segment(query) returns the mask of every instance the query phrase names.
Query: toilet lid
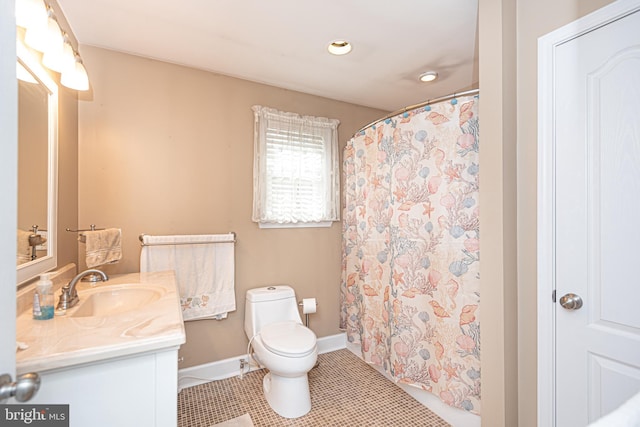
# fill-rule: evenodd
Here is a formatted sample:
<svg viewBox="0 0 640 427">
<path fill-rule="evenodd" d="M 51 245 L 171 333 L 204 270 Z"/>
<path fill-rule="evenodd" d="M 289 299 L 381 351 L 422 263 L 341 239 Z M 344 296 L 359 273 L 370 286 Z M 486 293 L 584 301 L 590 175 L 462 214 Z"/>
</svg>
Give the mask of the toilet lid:
<svg viewBox="0 0 640 427">
<path fill-rule="evenodd" d="M 313 352 L 316 346 L 316 337 L 313 331 L 294 321 L 287 321 L 283 322 L 278 322 L 267 325 L 262 328 L 260 332 L 261 339 L 266 348 L 274 353 L 284 356 L 291 357 L 303 357 Z"/>
</svg>

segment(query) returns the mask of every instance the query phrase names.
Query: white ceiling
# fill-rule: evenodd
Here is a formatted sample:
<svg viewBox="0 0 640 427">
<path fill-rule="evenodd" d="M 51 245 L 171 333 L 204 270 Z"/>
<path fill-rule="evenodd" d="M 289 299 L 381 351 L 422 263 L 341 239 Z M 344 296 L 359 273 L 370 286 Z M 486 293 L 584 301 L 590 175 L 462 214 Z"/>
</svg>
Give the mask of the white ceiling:
<svg viewBox="0 0 640 427">
<path fill-rule="evenodd" d="M 390 111 L 469 88 L 477 82 L 477 0 L 203 0 L 57 0 L 81 45 L 92 45 L 215 72 L 284 88 Z M 337 38 L 352 42 L 353 51 L 340 57 L 327 54 L 326 46 Z M 431 83 L 419 83 L 418 74 L 430 70 L 438 71 L 439 79 Z"/>
</svg>

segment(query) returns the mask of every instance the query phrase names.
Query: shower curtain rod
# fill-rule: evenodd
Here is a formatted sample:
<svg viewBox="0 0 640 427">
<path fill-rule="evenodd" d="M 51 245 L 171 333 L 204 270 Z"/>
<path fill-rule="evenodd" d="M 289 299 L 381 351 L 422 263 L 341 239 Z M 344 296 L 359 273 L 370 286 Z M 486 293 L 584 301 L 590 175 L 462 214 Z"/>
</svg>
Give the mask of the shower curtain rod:
<svg viewBox="0 0 640 427">
<path fill-rule="evenodd" d="M 423 107 L 431 104 L 440 102 L 455 98 L 459 96 L 465 96 L 479 93 L 479 89 L 473 89 L 467 91 L 456 93 L 433 99 L 417 104 L 408 106 L 390 113 L 385 116 L 370 123 L 360 128 L 355 134 L 357 134 L 363 130 L 369 127 L 387 119 L 417 108 Z"/>
</svg>

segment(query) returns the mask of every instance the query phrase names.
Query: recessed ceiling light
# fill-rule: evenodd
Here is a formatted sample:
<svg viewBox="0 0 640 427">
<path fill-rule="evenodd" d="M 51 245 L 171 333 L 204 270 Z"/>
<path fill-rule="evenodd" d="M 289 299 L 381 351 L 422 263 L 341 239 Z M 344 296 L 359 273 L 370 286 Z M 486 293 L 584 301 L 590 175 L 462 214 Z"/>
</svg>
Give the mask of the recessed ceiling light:
<svg viewBox="0 0 640 427">
<path fill-rule="evenodd" d="M 336 55 L 344 55 L 348 53 L 352 50 L 352 45 L 348 41 L 342 40 L 336 40 L 329 44 L 327 48 L 330 53 Z"/>
<path fill-rule="evenodd" d="M 434 71 L 427 71 L 429 72 L 422 73 L 419 77 L 420 81 L 425 82 L 429 82 L 433 81 L 438 77 L 438 73 Z"/>
</svg>

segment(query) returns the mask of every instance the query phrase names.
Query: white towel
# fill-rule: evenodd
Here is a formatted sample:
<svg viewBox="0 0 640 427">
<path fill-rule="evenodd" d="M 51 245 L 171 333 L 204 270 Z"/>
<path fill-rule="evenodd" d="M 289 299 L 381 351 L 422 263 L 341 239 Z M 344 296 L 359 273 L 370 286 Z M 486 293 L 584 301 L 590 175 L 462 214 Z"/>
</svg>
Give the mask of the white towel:
<svg viewBox="0 0 640 427">
<path fill-rule="evenodd" d="M 140 272 L 175 270 L 179 288 L 184 321 L 214 318 L 219 320 L 227 317 L 227 313 L 236 309 L 235 290 L 235 267 L 234 252 L 235 246 L 233 233 L 223 235 L 203 235 L 143 236 L 143 244 L 140 261 Z"/>
<path fill-rule="evenodd" d="M 636 427 L 640 426 L 640 392 L 632 397 L 619 407 L 613 411 L 593 423 L 589 424 L 589 427 Z"/>
<path fill-rule="evenodd" d="M 116 263 L 122 258 L 121 239 L 121 229 L 112 228 L 103 230 L 87 231 L 83 233 L 86 245 L 86 265 L 90 268 L 109 263 Z M 79 234 L 79 239 L 82 237 Z"/>
</svg>

